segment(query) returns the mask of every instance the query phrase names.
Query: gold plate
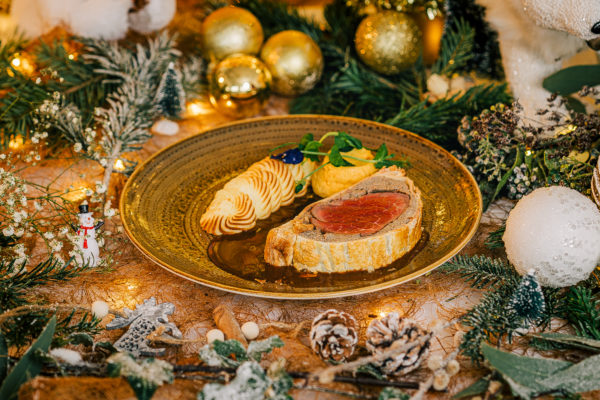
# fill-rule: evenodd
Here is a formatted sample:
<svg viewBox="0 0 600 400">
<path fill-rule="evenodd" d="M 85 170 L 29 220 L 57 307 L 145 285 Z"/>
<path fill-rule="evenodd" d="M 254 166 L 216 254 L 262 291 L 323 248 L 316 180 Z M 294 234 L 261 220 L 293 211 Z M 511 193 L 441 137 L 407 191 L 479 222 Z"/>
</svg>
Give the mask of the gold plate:
<svg viewBox="0 0 600 400">
<path fill-rule="evenodd" d="M 294 115 L 246 120 L 214 128 L 174 144 L 160 151 L 136 169 L 124 188 L 120 203 L 121 216 L 125 230 L 132 241 L 145 255 L 164 268 L 180 276 L 211 287 L 241 294 L 272 298 L 301 299 L 313 299 L 348 296 L 376 291 L 403 283 L 431 271 L 460 251 L 475 233 L 482 213 L 482 200 L 476 181 L 462 164 L 442 148 L 423 138 L 403 130 L 379 123 L 343 117 L 312 115 Z M 316 279 L 307 278 L 297 284 L 230 273 L 210 261 L 207 251 L 212 238 L 199 227 L 199 217 L 212 199 L 215 191 L 221 188 L 228 180 L 268 154 L 269 149 L 284 142 L 297 141 L 309 131 L 318 137 L 329 131 L 345 131 L 359 138 L 366 147 L 374 148 L 385 142 L 391 152 L 410 161 L 412 167 L 406 172 L 422 192 L 424 208 L 422 222 L 424 238 L 414 251 L 391 267 L 372 273 L 336 274 Z"/>
</svg>

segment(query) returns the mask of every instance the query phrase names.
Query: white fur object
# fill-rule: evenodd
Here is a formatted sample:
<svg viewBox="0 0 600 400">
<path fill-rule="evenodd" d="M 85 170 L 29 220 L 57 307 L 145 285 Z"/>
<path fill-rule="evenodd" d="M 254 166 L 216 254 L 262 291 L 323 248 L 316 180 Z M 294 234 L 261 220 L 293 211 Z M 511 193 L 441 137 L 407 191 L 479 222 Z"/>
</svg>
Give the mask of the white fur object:
<svg viewBox="0 0 600 400">
<path fill-rule="evenodd" d="M 56 348 L 50 350 L 50 355 L 54 358 L 62 362 L 72 365 L 77 365 L 83 363 L 82 357 L 80 353 L 76 351 L 64 348 Z"/>
<path fill-rule="evenodd" d="M 109 305 L 105 301 L 99 300 L 97 300 L 92 303 L 91 309 L 92 313 L 96 318 L 101 319 L 106 316 L 109 312 Z"/>
<path fill-rule="evenodd" d="M 576 190 L 560 186 L 537 189 L 521 199 L 510 213 L 506 222 L 506 228 L 503 238 L 508 259 L 522 276 L 533 270 L 538 280 L 543 286 L 558 287 L 570 286 L 588 278 L 600 261 L 600 211 L 591 200 Z"/>
<path fill-rule="evenodd" d="M 172 19 L 176 10 L 176 0 L 149 0 L 148 4 L 142 9 L 136 12 L 129 14 L 129 25 L 131 29 L 143 34 L 147 34 L 165 27 Z"/>
<path fill-rule="evenodd" d="M 166 26 L 173 17 L 176 9 L 176 0 L 151 0 L 146 7 L 130 15 L 129 11 L 133 6 L 132 0 L 13 0 L 11 6 L 11 17 L 24 35 L 30 38 L 34 38 L 48 32 L 56 26 L 62 26 L 74 34 L 95 39 L 116 40 L 124 37 L 130 27 L 135 30 L 142 33 L 148 33 Z"/>
<path fill-rule="evenodd" d="M 586 41 L 600 38 L 600 35 L 592 33 L 591 29 L 600 19 L 600 0 L 478 0 L 479 3 L 487 8 L 486 17 L 491 26 L 498 31 L 501 52 L 506 76 L 514 95 L 524 108 L 524 115 L 528 122 L 534 123 L 540 120 L 535 111 L 548 105 L 546 99 L 551 95 L 542 86 L 543 80 L 561 68 L 564 61 L 586 47 Z"/>
<path fill-rule="evenodd" d="M 163 118 L 155 122 L 152 127 L 151 131 L 156 134 L 170 136 L 177 134 L 179 131 L 179 126 L 176 122 L 168 120 Z"/>
</svg>

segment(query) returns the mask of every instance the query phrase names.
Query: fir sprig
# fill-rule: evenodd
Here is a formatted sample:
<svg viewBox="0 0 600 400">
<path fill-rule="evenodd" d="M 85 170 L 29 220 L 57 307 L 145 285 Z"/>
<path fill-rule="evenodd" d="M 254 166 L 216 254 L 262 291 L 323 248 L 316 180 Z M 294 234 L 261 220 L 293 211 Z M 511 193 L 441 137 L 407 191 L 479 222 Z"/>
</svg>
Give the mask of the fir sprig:
<svg viewBox="0 0 600 400">
<path fill-rule="evenodd" d="M 561 313 L 563 317 L 569 321 L 576 331 L 578 335 L 598 340 L 600 340 L 600 298 L 593 293 L 591 289 L 579 286 L 570 289 L 566 297 Z"/>
<path fill-rule="evenodd" d="M 443 265 L 443 270 L 447 272 L 455 272 L 459 274 L 475 288 L 480 289 L 486 288 L 493 289 L 499 286 L 505 286 L 516 287 L 520 280 L 520 277 L 513 267 L 499 259 L 492 259 L 488 257 L 477 255 L 471 257 L 460 255 Z"/>
<path fill-rule="evenodd" d="M 25 304 L 28 300 L 26 298 L 32 288 L 54 281 L 64 281 L 78 276 L 88 268 L 84 266 L 75 268 L 71 268 L 60 261 L 50 258 L 27 270 L 25 262 L 19 265 L 15 265 L 15 260 L 9 261 L 0 261 L 0 311 L 4 312 L 9 309 Z"/>
</svg>

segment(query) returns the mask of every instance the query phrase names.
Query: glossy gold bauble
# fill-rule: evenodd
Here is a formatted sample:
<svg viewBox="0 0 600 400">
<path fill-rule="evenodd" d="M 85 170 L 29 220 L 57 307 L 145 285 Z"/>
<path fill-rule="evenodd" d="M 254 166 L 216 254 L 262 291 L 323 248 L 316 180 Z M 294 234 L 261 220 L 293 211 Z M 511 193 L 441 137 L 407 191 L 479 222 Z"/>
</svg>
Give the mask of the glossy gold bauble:
<svg viewBox="0 0 600 400">
<path fill-rule="evenodd" d="M 214 107 L 219 111 L 227 115 L 238 118 L 247 117 L 255 115 L 261 110 L 269 98 L 271 83 L 271 76 L 269 71 L 259 59 L 253 56 L 240 54 L 236 54 L 226 58 L 216 65 L 209 78 L 209 98 Z"/>
<path fill-rule="evenodd" d="M 229 6 L 221 8 L 213 12 L 203 21 L 201 29 L 202 49 L 204 56 L 211 61 L 220 60 L 230 55 L 239 53 L 248 54 L 258 54 L 264 38 L 261 24 L 253 14 L 242 8 Z"/>
<path fill-rule="evenodd" d="M 355 34 L 355 47 L 358 55 L 362 61 L 377 72 L 388 75 L 399 73 L 416 62 L 422 49 L 421 33 L 417 24 L 411 16 L 394 11 L 383 11 L 366 17 L 360 24 Z"/>
<path fill-rule="evenodd" d="M 273 91 L 281 95 L 290 96 L 298 95 L 306 92 L 314 87 L 320 79 L 323 69 L 323 57 L 319 46 L 307 35 L 299 31 L 287 30 L 276 34 L 267 40 L 261 51 L 261 58 L 269 69 L 273 77 Z"/>
</svg>

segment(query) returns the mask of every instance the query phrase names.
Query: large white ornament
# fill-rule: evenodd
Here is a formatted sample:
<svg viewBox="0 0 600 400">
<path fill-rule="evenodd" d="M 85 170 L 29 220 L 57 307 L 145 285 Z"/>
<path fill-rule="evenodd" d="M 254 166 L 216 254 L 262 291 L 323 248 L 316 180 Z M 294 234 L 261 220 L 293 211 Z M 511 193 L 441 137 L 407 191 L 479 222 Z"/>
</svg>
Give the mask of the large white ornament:
<svg viewBox="0 0 600 400">
<path fill-rule="evenodd" d="M 486 7 L 486 17 L 492 27 L 497 31 L 505 74 L 515 97 L 524 107 L 525 123 L 539 121 L 542 117 L 536 114 L 536 110 L 547 106 L 547 99 L 551 94 L 542 87 L 543 80 L 550 75 L 562 68 L 564 62 L 588 45 L 596 50 L 600 50 L 600 1 L 594 0 L 477 0 L 477 2 Z"/>
<path fill-rule="evenodd" d="M 506 223 L 506 230 L 503 237 L 508 258 L 522 276 L 526 274 L 533 269 L 541 285 L 552 287 L 564 287 L 573 285 L 587 278 L 600 261 L 600 212 L 593 202 L 577 191 L 566 187 L 554 186 L 546 188 L 540 188 L 521 199 L 510 213 Z"/>
</svg>

